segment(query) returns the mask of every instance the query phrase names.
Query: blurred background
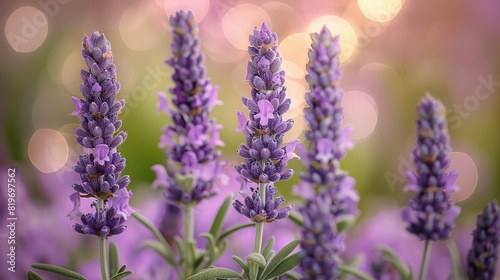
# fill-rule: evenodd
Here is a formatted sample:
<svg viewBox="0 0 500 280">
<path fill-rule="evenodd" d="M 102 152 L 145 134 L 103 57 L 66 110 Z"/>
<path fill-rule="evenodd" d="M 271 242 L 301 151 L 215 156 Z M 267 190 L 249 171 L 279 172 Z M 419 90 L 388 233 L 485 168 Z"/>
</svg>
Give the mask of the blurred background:
<svg viewBox="0 0 500 280">
<path fill-rule="evenodd" d="M 219 97 L 225 104 L 214 108 L 213 115 L 224 127 L 221 131 L 223 157 L 228 163 L 227 174 L 234 176 L 233 166 L 239 162 L 236 151 L 244 136 L 234 131 L 237 125 L 236 110 L 245 110 L 239 99 L 249 95 L 250 89 L 245 79 L 248 35 L 265 20 L 279 36 L 279 48 L 287 76 L 286 87 L 293 106 L 286 116 L 295 120 L 294 128 L 287 135 L 285 141 L 301 137 L 306 126 L 303 119 L 304 95 L 308 88 L 304 78 L 311 32 L 318 32 L 324 24 L 335 34 L 340 34 L 345 117 L 344 124 L 354 128 L 351 138 L 355 145 L 340 164 L 356 181 L 356 187 L 361 195 L 359 223 L 367 223 L 373 214 L 390 206 L 394 209 L 404 205 L 408 196 L 402 190 L 406 182 L 404 171 L 412 168 L 410 154 L 414 145 L 416 106 L 427 90 L 446 105 L 453 152 L 451 168 L 459 170 L 458 184 L 461 190 L 452 197 L 463 208 L 458 223 L 469 238 L 464 246 L 470 246 L 470 230 L 478 213 L 487 202 L 500 197 L 500 148 L 498 144 L 500 113 L 500 3 L 493 0 L 460 1 L 370 0 L 251 1 L 247 0 L 167 0 L 117 1 L 38 0 L 34 1 L 2 1 L 0 8 L 4 36 L 0 36 L 2 63 L 0 70 L 0 137 L 1 219 L 5 221 L 7 168 L 16 168 L 17 213 L 21 224 L 17 231 L 20 249 L 34 241 L 28 234 L 42 235 L 43 230 L 56 233 L 36 243 L 65 253 L 59 258 L 47 256 L 43 249 L 33 255 L 31 261 L 48 261 L 72 267 L 79 267 L 94 256 L 92 252 L 82 254 L 78 248 L 95 240 L 80 236 L 71 229 L 72 222 L 65 217 L 72 207 L 68 197 L 72 192 L 71 184 L 78 180 L 71 170 L 82 150 L 74 140 L 73 129 L 78 126 L 78 118 L 67 115 L 74 110 L 71 96 L 79 96 L 80 71 L 85 65 L 81 57 L 82 37 L 96 30 L 105 34 L 111 43 L 119 81 L 123 85 L 117 98 L 125 98 L 127 103 L 120 116 L 129 138 L 119 147 L 127 162 L 125 172 L 133 178 L 130 187 L 135 194 L 130 203 L 139 209 L 148 203 L 151 213 L 159 213 L 149 204 L 152 199 L 158 202 L 159 191 L 152 191 L 150 186 L 155 177 L 150 166 L 165 162 L 164 152 L 157 147 L 162 127 L 170 120 L 156 109 L 156 92 L 169 90 L 172 70 L 163 63 L 170 55 L 171 32 L 167 17 L 179 9 L 192 10 L 198 22 L 207 71 L 212 83 L 220 86 Z M 276 185 L 292 204 L 301 204 L 291 191 L 298 178 L 296 174 L 291 180 Z M 220 190 L 226 193 L 237 191 L 240 185 L 229 185 Z M 3 225 L 0 235 L 3 259 L 6 233 Z M 299 160 L 289 162 L 298 174 L 303 167 Z M 1 277 L 6 269 L 2 258 Z"/>
</svg>

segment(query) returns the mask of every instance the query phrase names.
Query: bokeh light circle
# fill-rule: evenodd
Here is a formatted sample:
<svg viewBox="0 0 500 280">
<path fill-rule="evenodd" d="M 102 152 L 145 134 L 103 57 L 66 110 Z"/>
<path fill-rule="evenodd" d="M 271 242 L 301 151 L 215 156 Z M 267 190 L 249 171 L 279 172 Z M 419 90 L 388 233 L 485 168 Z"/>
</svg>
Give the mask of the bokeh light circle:
<svg viewBox="0 0 500 280">
<path fill-rule="evenodd" d="M 344 109 L 344 115 L 343 126 L 351 126 L 353 130 L 350 136 L 351 141 L 358 142 L 364 140 L 373 132 L 376 126 L 378 118 L 378 108 L 374 99 L 366 93 L 359 91 L 350 91 L 344 93 L 342 100 L 342 106 Z"/>
<path fill-rule="evenodd" d="M 43 128 L 37 130 L 31 137 L 28 144 L 28 155 L 31 162 L 37 169 L 44 173 L 49 173 L 56 172 L 64 166 L 68 158 L 69 151 L 67 142 L 61 133 L 52 129 Z"/>
<path fill-rule="evenodd" d="M 154 2 L 144 1 L 137 5 L 133 5 L 123 12 L 119 22 L 119 32 L 124 43 L 131 49 L 137 51 L 146 51 L 153 48 L 162 42 L 167 31 L 158 19 L 162 13 L 158 11 L 157 5 Z"/>
<path fill-rule="evenodd" d="M 358 42 L 358 38 L 354 28 L 349 22 L 344 19 L 337 16 L 327 15 L 328 16 L 323 16 L 316 19 L 308 25 L 307 30 L 307 34 L 314 33 L 319 33 L 324 25 L 326 26 L 334 36 L 339 34 L 340 38 L 340 46 L 341 50 L 340 57 L 340 62 L 345 63 L 351 59 L 357 48 Z M 310 45 L 313 40 L 307 37 L 307 45 Z"/>
<path fill-rule="evenodd" d="M 31 52 L 37 49 L 42 45 L 46 38 L 48 33 L 48 24 L 46 16 L 39 9 L 29 6 L 23 6 L 11 13 L 5 24 L 5 36 L 10 46 L 17 52 Z"/>
<path fill-rule="evenodd" d="M 251 4 L 241 4 L 232 8 L 225 13 L 222 19 L 222 26 L 223 32 L 229 42 L 238 49 L 247 50 L 249 42 L 248 39 L 248 34 L 252 33 L 254 28 L 256 27 L 260 29 L 263 22 L 265 22 L 270 26 L 272 26 L 270 17 L 266 12 L 266 11 L 258 6 Z"/>
<path fill-rule="evenodd" d="M 195 17 L 197 23 L 200 23 L 206 16 L 210 6 L 210 0 L 198 0 L 194 1 L 178 0 L 164 0 L 163 5 L 164 10 L 167 17 L 175 14 L 175 12 L 179 10 L 192 11 Z M 214 3 L 214 8 L 216 6 Z M 156 0 L 157 2 L 160 0 Z"/>
<path fill-rule="evenodd" d="M 373 21 L 380 22 L 387 22 L 393 19 L 399 12 L 402 6 L 402 0 L 358 0 L 358 4 L 360 9 L 365 17 Z"/>
<path fill-rule="evenodd" d="M 467 153 L 461 152 L 451 152 L 449 155 L 451 162 L 449 167 L 448 172 L 452 170 L 457 170 L 459 173 L 458 177 L 455 183 L 459 187 L 459 191 L 451 194 L 451 199 L 456 202 L 462 201 L 468 198 L 473 193 L 477 186 L 479 176 L 477 167 L 474 161 Z"/>
<path fill-rule="evenodd" d="M 287 76 L 294 78 L 304 79 L 305 74 L 305 66 L 308 60 L 307 52 L 308 48 L 306 39 L 307 35 L 304 33 L 295 33 L 284 38 L 279 44 L 279 51 L 283 59 L 282 67 L 285 71 Z"/>
</svg>

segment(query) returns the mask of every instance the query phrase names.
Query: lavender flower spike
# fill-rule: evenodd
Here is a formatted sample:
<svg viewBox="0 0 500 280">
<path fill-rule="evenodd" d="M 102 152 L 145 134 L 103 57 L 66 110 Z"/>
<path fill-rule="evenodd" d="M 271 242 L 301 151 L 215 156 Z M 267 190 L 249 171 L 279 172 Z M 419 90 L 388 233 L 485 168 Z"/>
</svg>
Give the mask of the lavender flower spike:
<svg viewBox="0 0 500 280">
<path fill-rule="evenodd" d="M 327 28 L 323 27 L 320 33 L 310 34 L 313 42 L 309 51 L 309 62 L 306 67 L 308 72 L 306 79 L 311 89 L 305 96 L 308 107 L 304 111 L 305 118 L 309 126 L 309 130 L 305 134 L 306 138 L 311 144 L 311 151 L 306 151 L 304 147 L 300 147 L 307 170 L 301 173 L 301 180 L 298 192 L 305 192 L 309 189 L 314 190 L 314 193 L 330 193 L 332 200 L 332 213 L 337 219 L 348 216 L 352 217 L 357 215 L 357 204 L 360 197 L 354 189 L 354 179 L 348 176 L 346 172 L 340 170 L 339 162 L 345 154 L 347 148 L 352 148 L 352 144 L 348 139 L 351 128 L 347 127 L 341 130 L 341 122 L 343 118 L 343 110 L 341 103 L 343 92 L 338 86 L 341 75 L 339 67 L 339 36 L 333 37 Z M 307 198 L 314 199 L 313 195 Z"/>
<path fill-rule="evenodd" d="M 306 93 L 306 100 L 308 107 L 303 111 L 310 129 L 304 134 L 311 145 L 309 152 L 303 145 L 299 146 L 300 154 L 307 169 L 301 173 L 301 179 L 295 193 L 305 198 L 305 205 L 300 210 L 304 220 L 304 225 L 301 232 L 302 236 L 301 268 L 303 272 L 302 279 L 335 279 L 338 275 L 338 255 L 341 250 L 341 239 L 338 234 L 337 225 L 341 219 L 349 220 L 357 215 L 357 204 L 360 197 L 354 189 L 354 179 L 348 176 L 346 172 L 340 170 L 340 161 L 348 148 L 353 146 L 348 140 L 350 128 L 341 129 L 341 122 L 343 118 L 343 110 L 341 106 L 342 92 L 338 85 L 341 75 L 339 68 L 339 36 L 333 37 L 327 28 L 323 27 L 320 33 L 311 34 L 312 44 L 309 53 L 309 62 L 306 67 L 308 72 L 306 79 L 310 87 L 310 92 Z"/>
<path fill-rule="evenodd" d="M 125 189 L 130 182 L 129 175 L 122 176 L 121 173 L 125 167 L 125 160 L 117 149 L 127 137 L 127 133 L 119 130 L 123 124 L 118 118 L 118 114 L 125 104 L 125 100 L 116 101 L 116 96 L 120 88 L 120 84 L 117 79 L 110 43 L 103 34 L 94 31 L 90 37 L 84 36 L 82 54 L 89 70 L 81 70 L 81 77 L 83 81 L 80 87 L 83 99 L 71 97 L 76 109 L 70 114 L 78 117 L 81 127 L 75 129 L 75 140 L 82 146 L 84 151 L 73 168 L 76 173 L 80 174 L 81 182 L 72 185 L 76 192 L 70 196 L 74 206 L 69 218 L 81 217 L 83 225 L 78 224 L 73 227 L 77 232 L 105 237 L 123 232 L 125 219 L 134 211 L 128 204 L 128 199 L 123 199 L 118 203 L 109 203 L 109 200 L 125 192 L 129 198 L 132 194 Z M 96 207 L 96 212 L 92 214 L 84 214 L 79 211 L 80 197 L 94 198 L 103 203 L 101 208 L 95 200 L 92 204 Z"/>
<path fill-rule="evenodd" d="M 168 160 L 166 168 L 162 165 L 156 165 L 152 168 L 157 177 L 153 186 L 161 186 L 165 188 L 164 195 L 170 202 L 181 204 L 195 204 L 216 194 L 214 186 L 221 179 L 220 172 L 224 165 L 223 161 L 217 161 L 221 154 L 215 147 L 224 145 L 219 136 L 219 131 L 222 126 L 216 123 L 215 118 L 209 118 L 209 114 L 213 106 L 221 103 L 217 98 L 218 88 L 211 85 L 210 80 L 205 77 L 204 59 L 201 49 L 198 27 L 192 12 L 178 11 L 168 20 L 173 30 L 173 41 L 171 45 L 172 57 L 165 62 L 174 69 L 172 79 L 176 85 L 170 91 L 173 108 L 169 108 L 167 97 L 164 93 L 159 93 L 158 110 L 167 113 L 174 123 L 164 127 L 164 133 L 161 138 L 159 146 L 164 149 Z"/>
<path fill-rule="evenodd" d="M 416 172 L 407 171 L 408 183 L 404 189 L 416 192 L 416 197 L 408 201 L 408 207 L 402 208 L 402 219 L 408 223 L 407 230 L 417 236 L 422 240 L 428 240 L 432 241 L 449 239 L 454 228 L 454 220 L 460 212 L 460 208 L 450 200 L 450 194 L 458 189 L 454 183 L 458 175 L 457 171 L 446 172 L 450 162 L 448 155 L 450 151 L 445 111 L 443 104 L 428 94 L 417 107 L 418 114 L 416 147 L 413 151 L 413 161 Z"/>
<path fill-rule="evenodd" d="M 467 274 L 470 279 L 487 280 L 494 279 L 500 241 L 500 208 L 495 200 L 486 206 L 481 214 L 477 218 L 477 226 L 473 233 L 472 247 L 468 253 L 468 269 Z"/>
<path fill-rule="evenodd" d="M 278 51 L 278 38 L 276 33 L 264 22 L 261 29 L 254 28 L 253 34 L 249 36 L 250 44 L 248 51 L 251 61 L 248 62 L 246 78 L 251 87 L 251 99 L 242 98 L 243 105 L 250 110 L 248 121 L 243 113 L 238 111 L 237 115 L 240 123 L 236 131 L 243 132 L 246 138 L 246 143 L 241 145 L 238 151 L 239 155 L 244 158 L 245 162 L 236 167 L 236 171 L 240 174 L 243 179 L 254 184 L 267 184 L 289 179 L 293 174 L 293 170 L 286 168 L 288 160 L 298 156 L 293 152 L 299 140 L 294 140 L 282 147 L 284 134 L 292 128 L 293 120 L 283 120 L 283 114 L 290 108 L 291 100 L 286 95 L 286 88 L 284 87 L 285 73 L 281 68 L 282 59 Z M 232 205 L 241 213 L 243 203 L 236 201 Z M 251 204 L 257 205 L 261 202 L 255 200 L 259 196 L 255 196 L 254 200 Z M 245 197 L 245 205 L 249 199 L 249 197 Z"/>
</svg>

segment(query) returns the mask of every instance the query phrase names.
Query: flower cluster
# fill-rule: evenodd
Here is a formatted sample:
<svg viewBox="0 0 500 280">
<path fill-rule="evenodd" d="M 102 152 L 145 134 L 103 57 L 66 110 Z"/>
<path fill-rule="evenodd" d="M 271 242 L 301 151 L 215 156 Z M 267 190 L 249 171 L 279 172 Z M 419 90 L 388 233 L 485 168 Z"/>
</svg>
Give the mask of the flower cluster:
<svg viewBox="0 0 500 280">
<path fill-rule="evenodd" d="M 495 200 L 486 206 L 481 214 L 477 218 L 477 226 L 473 233 L 472 247 L 468 253 L 467 259 L 468 265 L 467 275 L 472 279 L 482 279 L 487 280 L 494 279 L 500 241 L 500 208 Z"/>
<path fill-rule="evenodd" d="M 434 241 L 448 239 L 454 227 L 454 220 L 460 212 L 460 208 L 450 200 L 450 194 L 458 189 L 454 183 L 459 173 L 455 171 L 446 172 L 450 162 L 448 155 L 450 151 L 449 140 L 445 115 L 445 109 L 441 102 L 428 95 L 420 103 L 417 108 L 418 116 L 416 133 L 417 135 L 416 146 L 413 152 L 413 161 L 415 168 L 415 172 L 407 171 L 408 183 L 404 189 L 413 191 L 417 194 L 415 198 L 409 199 L 408 206 L 402 209 L 402 218 L 408 223 L 407 230 L 421 239 Z"/>
<path fill-rule="evenodd" d="M 350 128 L 341 129 L 341 122 L 343 118 L 343 110 L 341 106 L 342 90 L 337 86 L 341 76 L 339 68 L 339 36 L 333 37 L 327 28 L 323 27 L 320 33 L 311 34 L 312 44 L 309 54 L 306 79 L 310 87 L 310 92 L 306 93 L 306 101 L 308 105 L 304 113 L 310 129 L 304 134 L 311 145 L 309 152 L 303 145 L 299 146 L 301 157 L 307 168 L 301 175 L 301 180 L 296 190 L 305 200 L 305 204 L 300 210 L 304 220 L 304 225 L 302 229 L 302 260 L 300 265 L 304 273 L 304 279 L 335 279 L 338 273 L 338 264 L 337 255 L 340 250 L 340 239 L 337 232 L 337 223 L 339 219 L 356 216 L 357 210 L 357 204 L 359 197 L 354 188 L 354 180 L 340 169 L 339 162 L 345 154 L 346 149 L 353 147 L 348 139 Z"/>
<path fill-rule="evenodd" d="M 242 98 L 243 105 L 249 109 L 249 121 L 241 111 L 236 112 L 240 124 L 236 130 L 243 133 L 246 137 L 246 143 L 241 145 L 237 153 L 245 159 L 244 163 L 236 166 L 236 170 L 245 181 L 257 184 L 265 184 L 261 191 L 274 190 L 272 183 L 282 180 L 288 180 L 293 174 L 293 170 L 286 168 L 288 160 L 298 156 L 293 152 L 299 140 L 293 140 L 283 147 L 283 135 L 292 128 L 293 120 L 283 120 L 283 114 L 290 108 L 291 100 L 286 95 L 286 88 L 284 87 L 285 73 L 281 68 L 282 59 L 278 51 L 278 38 L 276 33 L 272 31 L 265 22 L 260 30 L 255 28 L 253 34 L 249 36 L 250 44 L 248 51 L 251 60 L 248 62 L 246 78 L 251 87 L 251 99 Z M 241 213 L 249 217 L 254 221 L 272 221 L 267 218 L 273 216 L 274 207 L 264 207 L 263 210 L 268 213 L 256 213 L 262 217 L 257 219 L 250 213 L 246 212 L 251 205 L 257 207 L 263 202 L 257 201 L 256 190 L 253 190 L 254 196 L 245 196 L 245 204 L 248 208 L 243 208 L 241 202 L 235 201 L 233 205 Z M 289 207 L 280 212 L 288 216 Z M 275 195 L 265 196 L 266 201 Z M 281 203 L 282 199 L 277 199 L 277 206 Z"/>
<path fill-rule="evenodd" d="M 171 45 L 172 57 L 166 61 L 173 69 L 172 79 L 176 85 L 170 91 L 174 108 L 169 107 L 166 93 L 159 93 L 158 110 L 166 113 L 172 119 L 173 124 L 165 126 L 158 146 L 165 149 L 167 159 L 167 166 L 157 164 L 152 168 L 157 178 L 152 187 L 160 186 L 165 187 L 164 195 L 168 201 L 183 204 L 198 203 L 202 200 L 215 195 L 214 183 L 221 178 L 220 174 L 224 165 L 223 161 L 217 161 L 221 154 L 215 147 L 224 145 L 219 136 L 219 130 L 223 127 L 215 122 L 215 118 L 209 118 L 209 114 L 213 107 L 221 102 L 217 98 L 218 88 L 212 86 L 210 80 L 205 77 L 205 69 L 203 65 L 204 57 L 200 49 L 199 31 L 192 12 L 178 11 L 174 16 L 170 17 L 169 22 L 173 30 L 173 40 Z"/>
<path fill-rule="evenodd" d="M 84 99 L 72 97 L 75 109 L 70 115 L 74 115 L 79 118 L 81 127 L 75 129 L 75 140 L 82 146 L 84 151 L 73 168 L 75 172 L 79 174 L 82 182 L 73 184 L 73 188 L 76 192 L 69 197 L 74 204 L 74 208 L 68 216 L 72 219 L 80 216 L 82 224 L 75 224 L 74 229 L 80 233 L 107 237 L 123 232 L 126 227 L 124 223 L 126 219 L 134 210 L 127 204 L 132 194 L 125 188 L 130 182 L 129 175 L 121 176 L 121 173 L 125 167 L 125 160 L 117 149 L 127 137 L 127 133 L 123 131 L 118 132 L 123 123 L 118 118 L 118 114 L 125 104 L 125 100 L 114 100 L 121 86 L 116 77 L 116 68 L 113 62 L 110 42 L 106 38 L 104 34 L 94 31 L 90 37 L 84 36 L 82 54 L 89 70 L 81 70 L 81 77 L 83 81 L 80 87 Z M 91 204 L 95 209 L 95 213 L 84 214 L 80 212 L 80 197 L 94 198 L 98 199 Z"/>
<path fill-rule="evenodd" d="M 264 203 L 261 198 L 259 189 L 250 187 L 251 197 L 248 192 L 245 181 L 242 181 L 242 187 L 240 193 L 244 198 L 244 204 L 237 200 L 233 204 L 236 211 L 243 215 L 248 217 L 252 221 L 257 223 L 260 222 L 265 222 L 269 223 L 283 219 L 287 217 L 292 208 L 290 205 L 280 208 L 280 206 L 284 201 L 283 195 L 275 198 L 277 191 L 272 182 L 266 185 L 265 199 Z"/>
</svg>

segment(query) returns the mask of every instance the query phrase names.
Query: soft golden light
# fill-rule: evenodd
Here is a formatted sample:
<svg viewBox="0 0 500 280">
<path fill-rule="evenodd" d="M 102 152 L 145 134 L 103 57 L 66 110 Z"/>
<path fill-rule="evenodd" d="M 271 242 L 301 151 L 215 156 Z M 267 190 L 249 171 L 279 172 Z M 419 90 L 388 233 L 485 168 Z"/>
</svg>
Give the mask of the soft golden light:
<svg viewBox="0 0 500 280">
<path fill-rule="evenodd" d="M 68 149 L 68 145 L 63 135 L 59 132 L 52 129 L 43 128 L 36 131 L 31 137 L 28 146 L 28 155 L 32 164 L 39 170 L 44 173 L 49 173 L 56 172 L 64 166 L 68 158 L 69 151 Z"/>
<path fill-rule="evenodd" d="M 5 36 L 10 46 L 17 52 L 30 52 L 34 51 L 40 47 L 46 39 L 48 32 L 48 25 L 46 16 L 38 9 L 30 6 L 23 6 L 11 13 L 5 24 Z"/>
<path fill-rule="evenodd" d="M 477 186 L 478 180 L 478 170 L 476 165 L 473 159 L 467 154 L 463 152 L 451 152 L 449 155 L 451 162 L 449 167 L 448 172 L 452 170 L 457 170 L 459 174 L 455 184 L 459 186 L 459 191 L 451 194 L 451 199 L 456 202 L 462 201 L 468 198 L 473 193 Z"/>
<path fill-rule="evenodd" d="M 223 32 L 229 42 L 238 49 L 247 50 L 249 44 L 248 35 L 252 33 L 255 27 L 260 29 L 263 22 L 265 22 L 270 26 L 272 26 L 271 20 L 268 14 L 260 7 L 252 4 L 241 4 L 232 8 L 225 13 L 222 19 L 222 26 Z"/>
<path fill-rule="evenodd" d="M 307 28 L 307 33 L 319 33 L 324 25 L 326 26 L 334 36 L 339 34 L 340 40 L 340 46 L 341 50 L 340 57 L 340 62 L 346 63 L 351 59 L 357 48 L 358 40 L 357 35 L 354 29 L 350 23 L 342 18 L 336 16 L 330 15 L 326 15 L 318 18 L 311 22 Z M 307 45 L 309 46 L 312 41 L 308 36 L 307 39 Z"/>
<path fill-rule="evenodd" d="M 403 2 L 402 0 L 358 0 L 358 3 L 361 10 L 365 17 L 373 21 L 380 22 L 387 22 L 393 19 L 399 12 L 402 6 Z"/>
</svg>

